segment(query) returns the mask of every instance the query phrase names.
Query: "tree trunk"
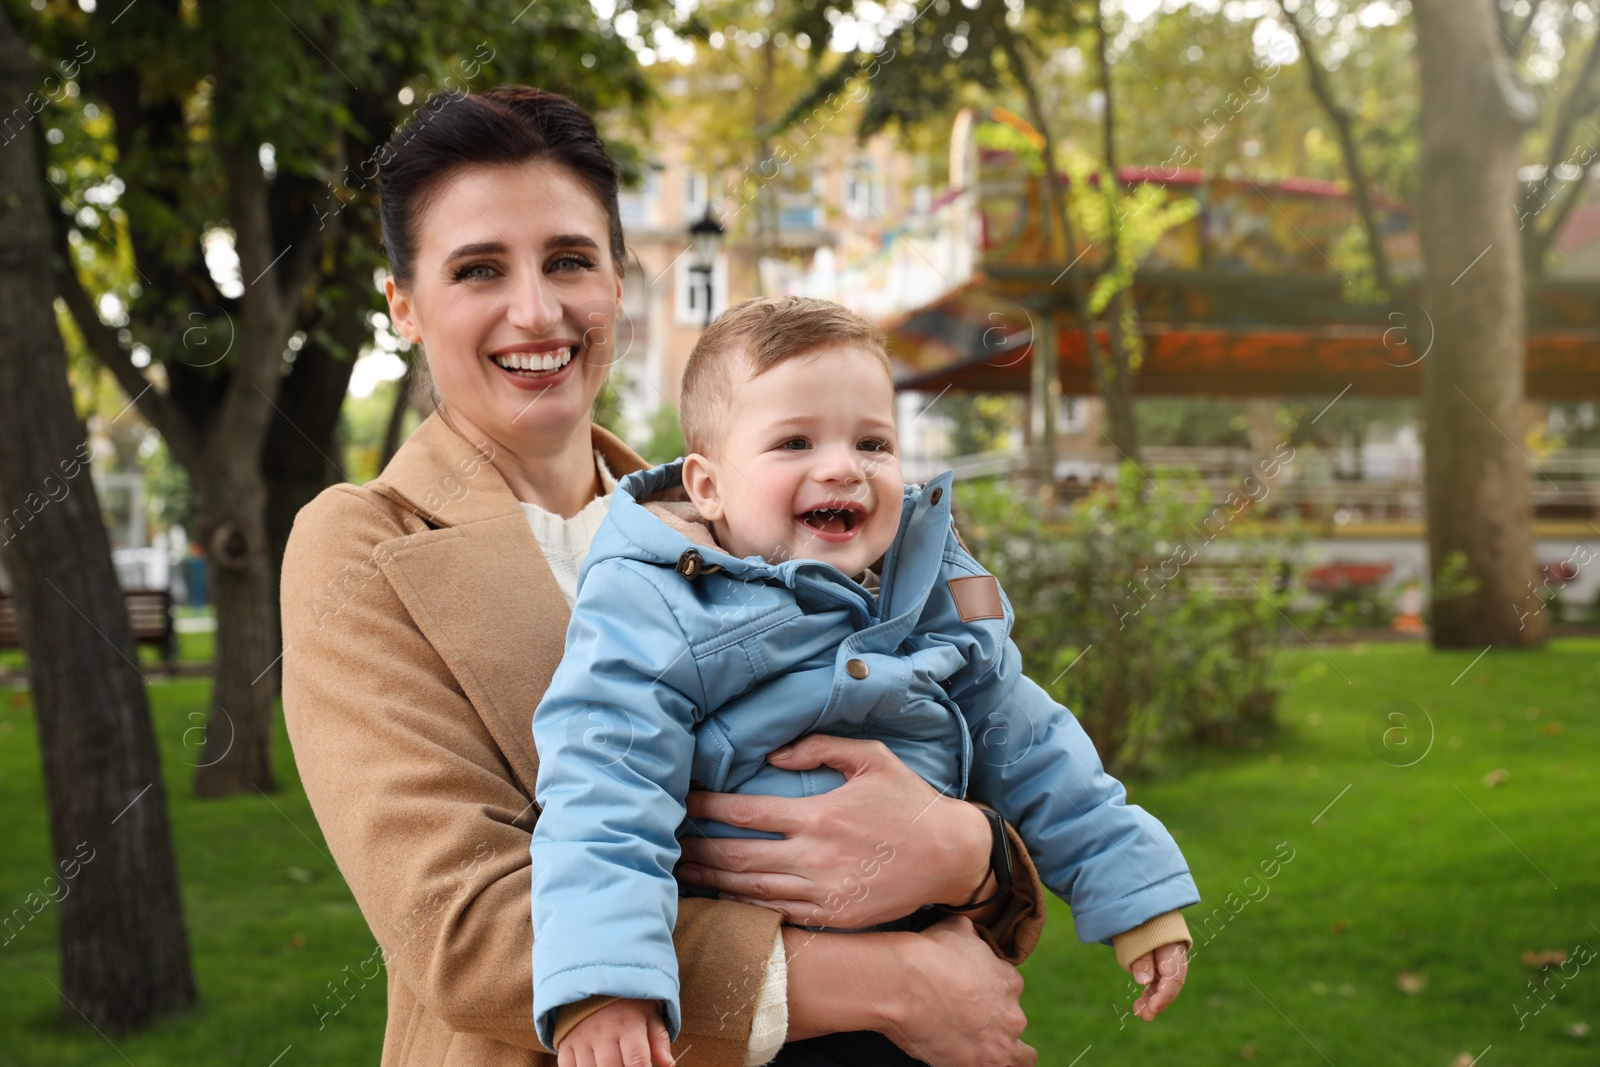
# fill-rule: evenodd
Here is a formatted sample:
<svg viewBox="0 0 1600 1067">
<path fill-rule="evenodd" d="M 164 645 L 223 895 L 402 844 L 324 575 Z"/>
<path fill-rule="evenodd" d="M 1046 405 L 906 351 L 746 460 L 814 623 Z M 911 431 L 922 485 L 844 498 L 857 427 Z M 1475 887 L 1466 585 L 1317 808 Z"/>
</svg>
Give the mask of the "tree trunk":
<svg viewBox="0 0 1600 1067">
<path fill-rule="evenodd" d="M 40 189 L 36 126 L 0 155 L 0 224 L 7 236 L 0 255 L 0 421 L 14 445 L 0 450 L 0 548 L 14 581 L 44 768 L 53 864 L 28 881 L 47 886 L 24 904 L 33 913 L 57 899 L 63 1019 L 121 1032 L 188 1009 L 196 999 L 164 788 L 147 699 L 87 460 L 90 450 L 72 405 L 51 284 L 48 208 Z M 0 99 L 20 100 L 35 89 L 36 68 L 0 8 Z"/>
<path fill-rule="evenodd" d="M 1007 33 L 1001 38 L 1010 67 L 1027 103 L 1029 118 L 1043 141 L 1042 153 L 1045 173 L 1048 232 L 1061 234 L 1068 265 L 1063 272 L 1068 282 L 1069 308 L 1082 327 L 1086 349 L 1093 367 L 1099 367 L 1102 360 L 1081 271 L 1074 269 L 1078 259 L 1077 242 L 1057 163 L 1055 142 L 1041 97 L 1018 39 Z M 1043 390 L 1052 405 L 1059 389 L 1053 309 L 1047 306 L 1042 313 L 1052 318 L 1045 331 L 1050 337 L 1049 345 L 1041 347 L 1037 342 L 1038 329 L 1036 324 L 1033 358 L 1044 363 L 1036 375 L 1039 386 L 1034 392 Z M 1052 409 L 1048 416 L 1035 412 L 1036 432 L 1044 434 L 1034 440 L 1036 476 L 1044 487 L 1054 487 L 1055 428 Z M 1054 237 L 1047 237 L 1046 248 L 1053 248 Z M 1034 404 L 1046 403 L 1036 396 Z"/>
<path fill-rule="evenodd" d="M 1137 366 L 1134 354 L 1139 344 L 1136 311 L 1132 306 L 1131 276 L 1127 286 L 1117 291 L 1107 307 L 1109 351 L 1104 360 L 1094 363 L 1097 386 L 1106 401 L 1111 442 L 1125 460 L 1139 463 L 1139 445 L 1133 393 L 1133 379 Z M 1120 183 L 1115 146 L 1115 119 L 1113 85 L 1108 51 L 1109 45 L 1103 19 L 1103 4 L 1096 0 L 1095 19 L 1103 101 L 1102 126 L 1104 165 L 1101 191 L 1108 203 L 1107 269 L 1113 271 L 1119 267 L 1121 219 L 1117 201 Z"/>
<path fill-rule="evenodd" d="M 280 654 L 274 571 L 264 519 L 266 485 L 252 462 L 247 469 L 211 468 L 204 478 L 197 529 L 211 564 L 212 592 L 217 614 L 215 677 L 211 711 L 203 739 L 195 779 L 195 792 L 202 797 L 220 797 L 256 789 L 266 792 L 274 790 L 270 757 L 275 715 L 276 667 Z"/>
<path fill-rule="evenodd" d="M 283 381 L 278 408 L 262 451 L 261 466 L 267 487 L 267 531 L 274 575 L 277 571 L 296 514 L 323 489 L 346 478 L 340 466 L 339 419 L 353 368 L 355 352 L 370 332 L 364 318 L 365 305 L 339 300 L 337 312 L 329 318 L 326 328 L 342 344 L 349 342 L 349 355 L 333 352 L 309 339 L 298 353 L 292 373 Z"/>
<path fill-rule="evenodd" d="M 1134 370 L 1130 352 L 1139 339 L 1127 336 L 1130 322 L 1136 326 L 1137 320 L 1130 307 L 1132 296 L 1127 289 L 1115 293 L 1107 307 L 1109 350 L 1095 368 L 1096 385 L 1106 404 L 1108 436 L 1122 460 L 1140 463 L 1140 449 L 1133 389 Z"/>
<path fill-rule="evenodd" d="M 1416 0 L 1421 83 L 1420 233 L 1426 265 L 1424 303 L 1438 332 L 1424 370 L 1425 468 L 1430 570 L 1436 585 L 1452 557 L 1462 558 L 1472 590 L 1434 601 L 1433 642 L 1437 648 L 1521 647 L 1543 643 L 1547 628 L 1530 589 L 1534 574 L 1530 468 L 1518 445 L 1523 437 L 1525 318 L 1523 262 L 1513 206 L 1521 198 L 1516 176 L 1523 130 L 1534 102 L 1514 75 L 1496 37 L 1493 8 L 1473 0 Z"/>
</svg>

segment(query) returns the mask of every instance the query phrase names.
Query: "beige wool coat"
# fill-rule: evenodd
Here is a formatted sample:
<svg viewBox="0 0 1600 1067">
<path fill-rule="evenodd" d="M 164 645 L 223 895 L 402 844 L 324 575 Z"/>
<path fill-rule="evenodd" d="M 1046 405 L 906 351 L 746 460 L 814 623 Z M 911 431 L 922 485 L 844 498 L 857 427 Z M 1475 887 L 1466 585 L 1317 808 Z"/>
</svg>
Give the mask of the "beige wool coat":
<svg viewBox="0 0 1600 1067">
<path fill-rule="evenodd" d="M 537 763 L 530 718 L 562 654 L 569 610 L 517 500 L 487 456 L 435 414 L 419 427 L 376 481 L 361 487 L 345 484 L 328 489 L 298 514 L 283 563 L 283 708 L 300 775 L 327 843 L 380 947 L 387 969 L 388 1009 L 382 1067 L 555 1066 L 534 1035 L 532 1004 L 529 848 Z M 725 901 L 685 898 L 674 934 L 680 965 L 684 1027 L 675 1052 L 691 1047 L 703 1067 L 743 1067 L 754 1002 L 780 918 L 768 909 Z M 1001 956 L 1018 963 L 1037 943 L 1043 921 L 1042 892 L 1017 838 L 1012 839 L 1021 868 L 1014 902 L 989 939 Z M 596 426 L 593 443 L 619 477 L 646 464 L 611 434 Z"/>
</svg>

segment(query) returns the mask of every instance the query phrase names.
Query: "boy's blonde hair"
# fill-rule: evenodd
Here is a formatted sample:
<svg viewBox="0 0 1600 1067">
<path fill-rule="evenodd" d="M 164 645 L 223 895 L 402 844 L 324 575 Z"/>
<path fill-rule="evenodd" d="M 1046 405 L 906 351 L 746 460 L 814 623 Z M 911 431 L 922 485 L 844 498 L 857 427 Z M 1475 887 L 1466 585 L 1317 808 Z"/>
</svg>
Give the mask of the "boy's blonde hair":
<svg viewBox="0 0 1600 1067">
<path fill-rule="evenodd" d="M 837 303 L 798 295 L 749 299 L 728 309 L 701 335 L 686 364 L 681 387 L 681 423 L 688 451 L 704 454 L 721 442 L 734 386 L 745 369 L 752 379 L 785 362 L 812 354 L 823 347 L 846 346 L 863 349 L 877 356 L 893 379 L 883 334 L 867 320 Z"/>
</svg>

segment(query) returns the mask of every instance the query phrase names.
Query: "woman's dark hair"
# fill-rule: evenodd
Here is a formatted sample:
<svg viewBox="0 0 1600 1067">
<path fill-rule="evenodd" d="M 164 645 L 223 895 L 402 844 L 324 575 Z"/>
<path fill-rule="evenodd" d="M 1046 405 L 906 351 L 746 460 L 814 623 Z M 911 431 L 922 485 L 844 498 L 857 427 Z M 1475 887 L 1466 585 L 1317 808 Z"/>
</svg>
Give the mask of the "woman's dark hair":
<svg viewBox="0 0 1600 1067">
<path fill-rule="evenodd" d="M 619 273 L 624 268 L 625 248 L 618 203 L 619 170 L 600 138 L 593 119 L 583 108 L 564 96 L 527 86 L 499 86 L 479 95 L 450 91 L 433 95 L 408 118 L 379 153 L 380 214 L 383 238 L 396 282 L 404 287 L 411 282 L 419 217 L 453 171 L 476 164 L 513 164 L 549 159 L 561 164 L 596 197 L 608 217 L 610 250 Z"/>
</svg>

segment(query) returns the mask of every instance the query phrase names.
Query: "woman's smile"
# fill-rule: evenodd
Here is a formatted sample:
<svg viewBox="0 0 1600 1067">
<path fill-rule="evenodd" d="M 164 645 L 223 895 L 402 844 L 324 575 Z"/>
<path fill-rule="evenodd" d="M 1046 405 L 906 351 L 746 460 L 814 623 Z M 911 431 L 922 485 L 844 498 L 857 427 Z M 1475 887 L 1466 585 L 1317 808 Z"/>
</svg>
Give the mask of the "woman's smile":
<svg viewBox="0 0 1600 1067">
<path fill-rule="evenodd" d="M 541 391 L 560 385 L 570 378 L 574 367 L 582 364 L 582 350 L 579 343 L 567 341 L 560 343 L 543 343 L 516 345 L 491 354 L 489 359 L 516 388 L 523 389 L 536 389 Z"/>
</svg>

